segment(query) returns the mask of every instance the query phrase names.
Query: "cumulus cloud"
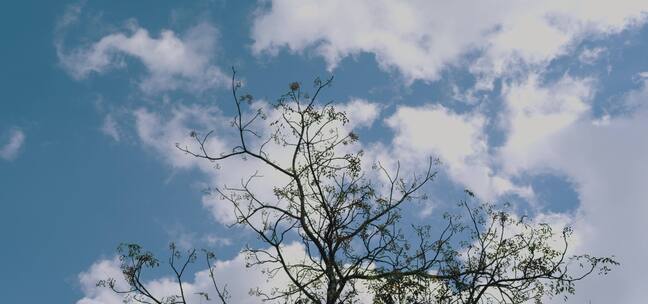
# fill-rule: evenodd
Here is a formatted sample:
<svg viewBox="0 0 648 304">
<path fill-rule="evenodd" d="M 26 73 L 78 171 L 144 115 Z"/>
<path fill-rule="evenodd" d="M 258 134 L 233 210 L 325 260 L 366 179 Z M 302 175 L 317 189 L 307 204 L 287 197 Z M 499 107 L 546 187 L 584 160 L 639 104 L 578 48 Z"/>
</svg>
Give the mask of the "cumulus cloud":
<svg viewBox="0 0 648 304">
<path fill-rule="evenodd" d="M 213 64 L 213 57 L 216 52 L 217 28 L 207 23 L 200 23 L 181 35 L 171 30 L 163 30 L 157 35 L 151 35 L 147 29 L 131 24 L 126 31 L 107 35 L 95 42 L 87 45 L 66 49 L 61 41 L 56 42 L 58 59 L 62 67 L 74 78 L 78 80 L 86 78 L 94 73 L 98 74 L 127 66 L 128 59 L 134 59 L 142 63 L 146 70 L 146 74 L 139 82 L 139 87 L 143 92 L 150 93 L 180 89 L 185 89 L 191 91 L 202 91 L 226 83 L 227 78 L 218 67 Z M 75 20 L 66 14 L 61 23 L 68 26 Z"/>
<path fill-rule="evenodd" d="M 486 199 L 491 200 L 505 193 L 515 193 L 527 198 L 533 195 L 531 188 L 514 185 L 506 176 L 497 175 L 492 168 L 492 162 L 488 153 L 487 136 L 484 131 L 486 119 L 483 115 L 475 113 L 459 114 L 439 105 L 432 106 L 414 107 L 402 106 L 390 117 L 386 121 L 388 126 L 395 130 L 395 136 L 392 142 L 392 158 L 415 162 L 423 161 L 425 157 L 433 156 L 438 157 L 446 166 L 450 177 L 456 182 L 468 187 Z"/>
<path fill-rule="evenodd" d="M 337 110 L 345 112 L 351 124 L 356 127 L 370 127 L 378 117 L 380 113 L 380 107 L 378 104 L 370 102 L 364 99 L 353 99 L 345 104 L 338 106 Z"/>
<path fill-rule="evenodd" d="M 630 91 L 625 94 L 622 99 L 617 102 L 613 110 L 617 110 L 618 114 L 630 114 L 635 112 L 644 108 L 648 105 L 648 99 L 645 97 L 648 96 L 648 72 L 642 72 L 638 74 L 640 89 Z"/>
<path fill-rule="evenodd" d="M 617 255 L 623 267 L 604 280 L 592 280 L 584 283 L 581 298 L 585 298 L 587 294 L 596 294 L 598 299 L 604 302 L 618 301 L 625 303 L 641 303 L 644 298 L 644 292 L 639 285 L 626 283 L 630 281 L 641 281 L 648 269 L 642 253 L 648 251 L 644 233 L 648 229 L 644 217 L 648 212 L 647 191 L 644 183 L 647 179 L 648 147 L 645 142 L 635 139 L 648 131 L 648 116 L 645 111 L 630 118 L 611 119 L 608 125 L 599 126 L 586 122 L 581 122 L 564 131 L 548 148 L 557 150 L 562 156 L 545 159 L 550 166 L 565 173 L 573 180 L 577 187 L 581 204 L 579 211 L 582 217 L 577 229 L 588 232 L 584 241 L 586 248 L 599 254 Z M 605 293 L 595 292 L 603 288 L 616 291 L 613 293 Z M 543 166 L 535 162 L 534 166 Z"/>
<path fill-rule="evenodd" d="M 520 82 L 504 86 L 502 93 L 508 110 L 502 117 L 503 124 L 508 124 L 505 128 L 508 134 L 505 145 L 499 148 L 499 158 L 506 171 L 511 174 L 517 173 L 518 169 L 526 167 L 523 163 L 533 161 L 529 158 L 542 154 L 556 153 L 556 151 L 547 148 L 546 144 L 554 135 L 573 124 L 584 115 L 589 113 L 591 100 L 594 94 L 594 80 L 588 78 L 576 79 L 566 75 L 557 81 L 542 85 L 538 75 L 532 74 Z"/>
<path fill-rule="evenodd" d="M 228 119 L 216 107 L 186 106 L 181 105 L 166 111 L 154 111 L 143 108 L 137 109 L 132 113 L 135 120 L 135 130 L 141 143 L 147 148 L 151 149 L 163 160 L 174 168 L 181 169 L 203 168 L 207 170 L 213 168 L 205 162 L 189 156 L 175 147 L 176 143 L 187 143 L 189 148 L 198 149 L 190 139 L 190 132 L 196 130 L 214 130 L 218 133 L 227 130 Z M 209 149 L 219 151 L 225 151 L 224 142 L 217 137 L 213 137 L 209 142 Z M 200 167 L 206 165 L 207 168 Z"/>
<path fill-rule="evenodd" d="M 499 1 L 387 1 L 321 1 L 273 0 L 257 11 L 252 31 L 253 51 L 258 54 L 266 52 L 274 55 L 283 48 L 295 53 L 312 52 L 324 58 L 330 68 L 334 68 L 343 58 L 364 53 L 375 54 L 379 65 L 385 70 L 397 70 L 407 81 L 420 80 L 436 80 L 443 69 L 461 63 L 462 56 L 471 52 L 479 52 L 479 57 L 472 64 L 471 70 L 488 78 L 517 66 L 521 62 L 525 64 L 542 64 L 564 53 L 571 44 L 587 34 L 605 34 L 619 32 L 628 26 L 644 22 L 648 5 L 645 1 L 628 0 L 620 1 Z"/>
<path fill-rule="evenodd" d="M 395 146 L 404 147 L 410 147 L 418 151 L 435 150 L 445 159 L 454 164 L 463 163 L 468 156 L 475 154 L 475 150 L 483 150 L 486 145 L 481 131 L 484 125 L 484 117 L 477 115 L 464 116 L 452 112 L 443 106 L 438 105 L 420 108 L 408 107 L 400 107 L 393 116 L 387 119 L 387 124 L 392 128 L 396 129 L 397 133 L 394 139 Z"/>
<path fill-rule="evenodd" d="M 9 161 L 14 160 L 18 155 L 24 143 L 25 139 L 25 135 L 23 131 L 19 129 L 15 128 L 11 130 L 10 129 L 7 142 L 4 145 L 0 146 L 0 158 L 5 159 L 3 160 Z"/>
<path fill-rule="evenodd" d="M 445 166 L 448 175 L 455 183 L 469 188 L 482 198 L 490 201 L 498 198 L 505 194 L 516 194 L 534 204 L 536 199 L 533 187 L 513 180 L 528 170 L 528 163 L 535 162 L 545 154 L 554 154 L 559 152 L 547 148 L 547 142 L 563 130 L 576 122 L 590 112 L 590 102 L 593 97 L 595 81 L 589 78 L 574 78 L 568 75 L 550 83 L 543 83 L 538 74 L 531 74 L 527 78 L 503 85 L 502 96 L 505 102 L 505 110 L 496 117 L 486 117 L 478 108 L 472 111 L 459 113 L 440 105 L 426 105 L 417 107 L 401 106 L 385 122 L 395 132 L 389 152 L 382 151 L 382 159 L 399 159 L 415 163 L 422 161 L 424 157 L 433 156 L 439 157 Z M 504 133 L 506 139 L 504 145 L 496 147 L 489 146 L 487 128 L 489 123 Z"/>
<path fill-rule="evenodd" d="M 593 118 L 587 100 L 591 89 L 587 81 L 572 79 L 568 77 L 548 86 L 540 86 L 532 79 L 515 87 L 508 88 L 507 103 L 513 110 L 512 120 L 521 119 L 516 123 L 512 123 L 509 137 L 501 152 L 508 171 L 532 174 L 539 171 L 552 170 L 566 175 L 575 186 L 580 200 L 576 222 L 576 231 L 580 231 L 582 236 L 581 249 L 601 255 L 616 255 L 622 263 L 622 267 L 604 279 L 590 279 L 580 284 L 581 288 L 574 301 L 586 301 L 594 297 L 602 302 L 642 303 L 644 296 L 638 284 L 628 284 L 629 281 L 641 281 L 648 268 L 643 261 L 642 253 L 648 250 L 643 233 L 648 228 L 643 218 L 648 212 L 647 191 L 644 183 L 648 178 L 648 146 L 644 140 L 637 140 L 648 131 L 648 109 L 644 106 L 629 114 L 612 117 L 607 116 L 605 124 Z M 628 94 L 625 98 L 648 100 L 648 90 L 645 86 Z M 532 96 L 541 97 L 552 108 L 543 110 L 535 108 Z M 525 98 L 515 92 L 534 92 Z M 526 135 L 523 142 L 515 134 Z M 622 104 L 628 100 L 619 100 Z"/>
</svg>

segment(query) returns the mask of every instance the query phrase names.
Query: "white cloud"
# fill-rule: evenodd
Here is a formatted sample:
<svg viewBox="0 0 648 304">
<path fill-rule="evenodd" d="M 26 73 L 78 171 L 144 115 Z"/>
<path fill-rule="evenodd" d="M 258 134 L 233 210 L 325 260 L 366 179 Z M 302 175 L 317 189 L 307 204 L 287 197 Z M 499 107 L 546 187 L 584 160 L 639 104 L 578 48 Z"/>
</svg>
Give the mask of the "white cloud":
<svg viewBox="0 0 648 304">
<path fill-rule="evenodd" d="M 0 146 L 0 158 L 9 161 L 14 160 L 18 155 L 24 143 L 25 139 L 25 135 L 23 131 L 16 128 L 9 131 L 8 141 L 3 145 L 5 146 Z"/>
<path fill-rule="evenodd" d="M 197 159 L 188 155 L 176 148 L 176 143 L 188 143 L 190 147 L 197 149 L 189 136 L 191 131 L 198 130 L 216 130 L 216 134 L 224 129 L 228 122 L 226 117 L 222 116 L 219 110 L 213 107 L 185 106 L 173 107 L 166 115 L 142 108 L 134 111 L 135 126 L 138 137 L 145 147 L 150 148 L 168 164 L 174 168 L 181 169 L 202 168 L 206 171 L 213 169 L 209 162 Z M 216 135 L 208 142 L 208 147 L 214 151 L 225 151 L 224 142 Z"/>
<path fill-rule="evenodd" d="M 507 124 L 507 140 L 504 146 L 499 148 L 499 158 L 508 174 L 515 174 L 519 168 L 525 167 L 524 163 L 535 161 L 530 158 L 545 154 L 557 153 L 555 150 L 547 149 L 546 144 L 554 135 L 574 123 L 582 116 L 589 113 L 590 107 L 589 103 L 594 93 L 593 89 L 594 81 L 590 79 L 575 79 L 567 75 L 554 83 L 542 86 L 538 75 L 531 74 L 523 82 L 510 85 L 505 85 L 502 92 L 508 109 L 502 120 L 502 124 Z"/>
<path fill-rule="evenodd" d="M 219 236 L 214 234 L 209 234 L 204 237 L 204 239 L 208 245 L 213 246 L 228 246 L 232 244 L 232 240 L 230 238 L 222 237 Z"/>
<path fill-rule="evenodd" d="M 70 75 L 76 79 L 83 79 L 94 73 L 103 73 L 109 70 L 127 66 L 127 58 L 134 58 L 141 62 L 148 73 L 139 83 L 140 89 L 147 93 L 153 93 L 170 90 L 181 89 L 200 92 L 213 87 L 222 85 L 227 82 L 227 77 L 213 63 L 213 57 L 216 52 L 217 29 L 208 23 L 200 23 L 187 31 L 184 35 L 180 36 L 170 30 L 162 30 L 157 37 L 151 36 L 147 30 L 136 25 L 131 25 L 128 31 L 110 34 L 87 46 L 82 46 L 68 50 L 64 49 L 61 41 L 56 42 L 58 56 L 60 63 Z"/>
<path fill-rule="evenodd" d="M 68 5 L 65 10 L 63 15 L 57 20 L 56 27 L 56 33 L 54 34 L 59 34 L 67 28 L 72 25 L 78 22 L 80 16 L 85 3 L 83 2 Z"/>
<path fill-rule="evenodd" d="M 599 255 L 616 255 L 623 265 L 604 278 L 591 278 L 579 284 L 581 288 L 572 302 L 584 302 L 593 298 L 601 302 L 642 303 L 645 297 L 640 283 L 648 269 L 642 254 L 648 250 L 644 234 L 648 227 L 644 218 L 648 212 L 648 193 L 644 184 L 648 177 L 648 143 L 642 139 L 648 130 L 648 112 L 644 105 L 629 114 L 598 119 L 592 117 L 588 102 L 592 93 L 592 81 L 565 77 L 554 84 L 540 85 L 533 75 L 528 81 L 506 88 L 506 101 L 509 108 L 511 122 L 508 140 L 500 151 L 501 161 L 508 172 L 515 174 L 532 174 L 548 170 L 566 175 L 575 186 L 580 202 L 576 219 L 576 230 L 581 236 L 580 250 Z M 626 95 L 620 103 L 629 103 L 628 99 L 648 101 L 648 87 L 644 87 Z"/>
<path fill-rule="evenodd" d="M 555 0 L 538 2 L 534 1 L 409 1 L 370 0 L 349 2 L 340 0 L 332 1 L 273 0 L 264 8 L 257 10 L 252 32 L 253 51 L 258 54 L 265 52 L 275 54 L 283 48 L 299 53 L 311 50 L 325 59 L 330 69 L 334 68 L 343 58 L 364 53 L 374 53 L 379 64 L 383 69 L 399 71 L 406 80 L 436 80 L 443 69 L 456 64 L 462 64 L 461 57 L 469 52 L 479 51 L 480 55 L 471 70 L 488 78 L 516 68 L 520 62 L 528 64 L 542 64 L 564 53 L 571 43 L 579 39 L 585 34 L 619 32 L 628 26 L 644 22 L 648 4 L 644 1 L 629 0 L 623 1 L 571 1 Z"/>
<path fill-rule="evenodd" d="M 589 64 L 589 65 L 593 64 L 605 53 L 606 49 L 602 47 L 597 47 L 595 48 L 590 48 L 584 49 L 578 57 L 579 61 L 580 61 L 585 64 Z"/>
<path fill-rule="evenodd" d="M 100 288 L 96 286 L 97 282 L 104 279 L 113 278 L 117 279 L 122 277 L 122 273 L 119 266 L 120 262 L 116 256 L 114 259 L 108 260 L 101 260 L 93 264 L 88 271 L 81 273 L 78 277 L 84 297 L 76 303 L 78 304 L 112 304 L 123 303 L 121 298 L 116 294 L 104 288 Z M 118 283 L 117 288 L 125 288 L 128 286 L 121 279 Z"/>
<path fill-rule="evenodd" d="M 181 226 L 176 225 L 167 228 L 167 233 L 170 241 L 174 243 L 179 249 L 186 250 L 193 248 L 199 248 L 203 247 L 210 248 L 219 248 L 232 245 L 232 239 L 215 233 L 206 233 L 202 234 L 188 231 Z"/>
<path fill-rule="evenodd" d="M 648 143 L 640 139 L 648 130 L 648 114 L 644 111 L 629 117 L 612 118 L 607 125 L 595 125 L 585 121 L 580 121 L 562 131 L 559 135 L 547 142 L 545 149 L 556 151 L 551 155 L 546 155 L 527 165 L 525 169 L 530 171 L 547 166 L 566 174 L 576 186 L 580 202 L 578 223 L 575 231 L 581 231 L 584 239 L 581 248 L 586 251 L 601 255 L 615 255 L 622 265 L 605 278 L 593 278 L 582 282 L 574 302 L 595 299 L 603 303 L 644 303 L 645 293 L 641 283 L 648 269 L 644 254 L 648 249 L 645 233 L 648 228 L 644 217 L 648 214 L 648 193 L 645 182 L 648 178 Z"/>
<path fill-rule="evenodd" d="M 625 94 L 624 95 L 621 101 L 618 102 L 615 109 L 622 113 L 632 113 L 640 109 L 644 108 L 648 104 L 648 100 L 646 97 L 648 94 L 648 73 L 642 72 L 644 73 L 639 73 L 641 87 L 639 89 L 631 91 Z M 645 73 L 647 75 L 641 76 Z"/>
<path fill-rule="evenodd" d="M 119 142 L 121 137 L 119 129 L 117 123 L 111 114 L 109 114 L 105 116 L 104 121 L 100 130 L 104 134 L 110 137 L 115 141 Z"/>
<path fill-rule="evenodd" d="M 279 183 L 285 178 L 277 172 L 259 164 L 253 160 L 245 160 L 241 158 L 233 158 L 215 163 L 189 155 L 176 148 L 176 142 L 192 151 L 200 151 L 199 147 L 189 135 L 191 131 L 197 131 L 202 136 L 211 130 L 215 131 L 207 142 L 206 149 L 212 156 L 229 152 L 235 146 L 236 130 L 229 126 L 232 118 L 221 114 L 219 110 L 213 107 L 206 108 L 197 106 L 191 107 L 179 107 L 172 109 L 170 113 L 162 114 L 143 109 L 138 110 L 134 113 L 138 137 L 144 146 L 151 149 L 169 165 L 180 170 L 197 169 L 208 178 L 207 186 L 240 186 L 241 182 L 256 173 L 261 174 L 265 178 Z M 221 199 L 219 195 L 203 195 L 203 205 L 212 212 L 215 219 L 219 222 L 229 224 L 233 223 L 235 214 L 233 206 L 228 202 Z M 260 182 L 253 185 L 253 189 L 265 197 L 273 198 L 272 185 Z M 285 162 L 287 156 L 283 153 L 272 153 L 276 160 Z M 269 149 L 278 149 L 273 145 L 269 145 Z"/>
<path fill-rule="evenodd" d="M 338 106 L 337 110 L 345 112 L 351 124 L 355 127 L 370 127 L 373 123 L 378 117 L 380 112 L 380 107 L 376 103 L 372 103 L 366 100 L 362 99 L 353 99 L 343 105 Z"/>
<path fill-rule="evenodd" d="M 393 116 L 387 119 L 387 123 L 396 133 L 392 143 L 393 148 L 388 158 L 397 159 L 408 162 L 422 162 L 428 157 L 439 157 L 446 166 L 449 176 L 456 182 L 466 186 L 485 199 L 491 200 L 507 192 L 516 193 L 524 197 L 531 197 L 533 194 L 531 188 L 514 185 L 506 176 L 497 175 L 492 168 L 491 160 L 488 154 L 487 137 L 484 130 L 486 119 L 480 114 L 462 114 L 454 113 L 445 107 L 439 105 L 422 107 L 400 107 Z"/>
<path fill-rule="evenodd" d="M 481 131 L 484 125 L 485 119 L 480 115 L 466 116 L 454 113 L 441 105 L 420 108 L 406 107 L 400 107 L 393 116 L 387 119 L 387 124 L 397 132 L 393 144 L 398 147 L 408 147 L 418 151 L 436 151 L 448 162 L 455 164 L 463 163 L 468 156 L 475 154 L 476 150 L 481 151 L 486 147 L 485 138 Z"/>
</svg>

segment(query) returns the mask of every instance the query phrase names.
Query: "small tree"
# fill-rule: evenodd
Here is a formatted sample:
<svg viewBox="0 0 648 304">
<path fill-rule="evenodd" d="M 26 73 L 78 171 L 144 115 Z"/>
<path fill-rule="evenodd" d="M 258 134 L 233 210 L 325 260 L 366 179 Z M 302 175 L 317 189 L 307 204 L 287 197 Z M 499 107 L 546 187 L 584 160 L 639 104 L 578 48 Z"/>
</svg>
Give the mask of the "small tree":
<svg viewBox="0 0 648 304">
<path fill-rule="evenodd" d="M 251 229 L 265 245 L 260 248 L 247 248 L 252 265 L 270 265 L 269 275 L 284 274 L 291 283 L 283 289 L 257 292 L 265 300 L 281 300 L 287 303 L 351 303 L 359 293 L 358 288 L 363 284 L 373 287 L 374 303 L 478 303 L 485 302 L 519 303 L 533 298 L 539 301 L 542 296 L 574 292 L 574 283 L 595 271 L 607 272 L 609 264 L 617 264 L 613 259 L 591 257 L 587 255 L 567 257 L 567 239 L 571 230 L 562 231 L 563 248 L 557 249 L 552 246 L 553 230 L 545 224 L 534 226 L 487 205 L 472 208 L 465 202 L 461 204 L 469 216 L 464 220 L 459 216 L 445 215 L 446 223 L 435 238 L 430 226 L 414 227 L 408 238 L 399 223 L 403 205 L 426 198 L 421 189 L 436 176 L 436 161 L 430 158 L 420 172 L 405 176 L 398 164 L 391 170 L 377 162 L 370 170 L 361 166 L 363 151 L 357 149 L 358 136 L 348 128 L 348 117 L 331 103 L 318 104 L 319 93 L 331 84 L 332 78 L 314 81 L 313 95 L 306 94 L 299 83 L 290 84 L 289 91 L 278 100 L 271 116 L 264 112 L 263 107 L 255 108 L 252 95 L 239 93 L 241 86 L 234 73 L 232 79 L 232 91 L 236 112 L 232 125 L 236 131 L 237 144 L 227 151 L 210 151 L 208 143 L 212 131 L 203 135 L 191 131 L 195 147 L 177 145 L 179 150 L 214 163 L 240 156 L 276 172 L 285 180 L 263 181 L 272 184 L 274 197 L 265 197 L 254 190 L 253 184 L 264 177 L 255 173 L 236 186 L 215 187 L 214 192 L 234 207 L 237 223 Z M 126 265 L 124 273 L 138 300 L 152 297 L 137 279 L 142 266 L 157 266 L 157 260 L 139 252 L 139 247 L 123 256 L 132 260 L 136 266 Z M 285 245 L 290 241 L 299 241 L 305 249 L 307 258 L 295 261 L 287 258 Z M 178 280 L 181 295 L 165 303 L 186 303 L 182 295 L 182 269 L 178 270 L 171 264 Z M 578 262 L 584 270 L 579 276 L 570 270 Z M 270 155 L 270 146 L 281 155 Z M 464 237 L 465 241 L 455 241 L 454 237 Z M 215 283 L 220 300 L 225 301 Z M 191 252 L 187 261 L 192 260 L 195 252 Z"/>
<path fill-rule="evenodd" d="M 277 103 L 278 118 L 268 123 L 272 131 L 264 133 L 251 127 L 257 118 L 266 116 L 259 108 L 246 120 L 244 106 L 252 99 L 250 95 L 238 96 L 240 85 L 233 73 L 232 92 L 237 111 L 233 124 L 237 130 L 239 142 L 230 152 L 208 151 L 206 144 L 210 133 L 202 137 L 194 136 L 199 147 L 198 151 L 178 146 L 183 152 L 212 161 L 219 161 L 238 156 L 248 157 L 284 175 L 289 182 L 275 185 L 274 191 L 277 201 L 258 196 L 249 184 L 259 176 L 253 175 L 238 187 L 215 188 L 216 192 L 235 207 L 237 222 L 251 228 L 271 249 L 248 249 L 256 264 L 274 263 L 290 280 L 293 285 L 266 296 L 267 299 L 282 298 L 297 300 L 307 299 L 315 303 L 346 303 L 356 295 L 356 283 L 363 281 L 383 281 L 400 284 L 411 278 L 423 278 L 437 283 L 436 299 L 443 301 L 452 298 L 464 303 L 476 303 L 485 298 L 492 298 L 491 289 L 499 290 L 502 301 L 519 302 L 531 297 L 575 291 L 573 282 L 584 277 L 602 265 L 601 271 L 606 272 L 614 260 L 587 256 L 566 257 L 568 230 L 563 231 L 564 247 L 560 250 L 549 245 L 554 233 L 548 225 L 533 226 L 517 221 L 505 212 L 496 212 L 490 207 L 470 208 L 467 203 L 463 204 L 470 218 L 469 226 L 448 215 L 446 227 L 438 238 L 433 238 L 428 227 L 416 227 L 417 240 L 407 240 L 398 225 L 401 205 L 424 197 L 419 190 L 436 176 L 431 158 L 419 174 L 403 176 L 398 165 L 392 172 L 378 163 L 372 168 L 377 172 L 367 173 L 361 165 L 362 151 L 349 151 L 359 136 L 343 130 L 349 119 L 331 103 L 319 105 L 317 101 L 321 91 L 331 84 L 332 78 L 314 83 L 314 94 L 310 96 L 302 91 L 300 83 L 292 83 L 289 90 Z M 295 262 L 285 259 L 283 244 L 294 233 L 306 249 L 308 260 Z M 280 152 L 291 156 L 288 162 L 278 162 L 265 149 L 269 142 L 285 148 Z M 462 231 L 468 231 L 469 240 L 459 244 L 460 248 L 452 248 L 451 237 Z M 574 261 L 586 268 L 582 275 L 574 276 L 567 269 Z M 382 174 L 386 183 L 381 184 L 375 173 Z M 506 228 L 519 230 L 512 235 Z M 258 144 L 254 147 L 248 137 Z"/>
<path fill-rule="evenodd" d="M 448 236 L 444 234 L 436 242 L 421 236 L 416 250 L 410 250 L 410 245 L 397 225 L 400 218 L 399 206 L 417 198 L 418 191 L 435 176 L 434 161 L 430 159 L 422 174 L 404 178 L 398 167 L 393 174 L 378 163 L 374 168 L 388 180 L 386 187 L 378 189 L 374 181 L 363 172 L 361 165 L 362 151 L 348 151 L 359 138 L 355 133 L 343 131 L 348 119 L 345 113 L 337 110 L 332 103 L 318 105 L 317 100 L 321 91 L 331 84 L 332 79 L 314 81 L 314 94 L 310 96 L 302 91 L 300 83 L 291 83 L 289 91 L 276 103 L 277 119 L 269 123 L 271 130 L 265 132 L 251 128 L 257 119 L 267 117 L 259 108 L 247 119 L 245 107 L 252 99 L 249 94 L 238 96 L 240 84 L 233 74 L 232 90 L 237 112 L 233 124 L 238 133 L 239 143 L 227 152 L 209 151 L 206 144 L 211 132 L 202 137 L 192 132 L 199 149 L 195 150 L 178 146 L 183 151 L 193 156 L 213 161 L 220 161 L 240 156 L 253 160 L 278 172 L 287 179 L 287 183 L 274 185 L 274 199 L 260 197 L 250 185 L 261 176 L 254 174 L 236 187 L 216 187 L 215 192 L 234 206 L 237 222 L 252 229 L 270 249 L 248 249 L 253 265 L 278 265 L 269 274 L 281 271 L 292 283 L 284 289 L 260 294 L 267 300 L 282 298 L 287 301 L 321 303 L 347 303 L 357 295 L 356 283 L 365 280 L 377 280 L 397 274 L 403 276 L 425 273 L 440 261 L 440 249 Z M 307 250 L 307 261 L 291 261 L 286 258 L 284 245 L 289 238 L 297 238 Z M 271 143 L 285 149 L 281 152 L 291 156 L 287 162 L 282 163 L 274 159 L 266 150 Z"/>
</svg>

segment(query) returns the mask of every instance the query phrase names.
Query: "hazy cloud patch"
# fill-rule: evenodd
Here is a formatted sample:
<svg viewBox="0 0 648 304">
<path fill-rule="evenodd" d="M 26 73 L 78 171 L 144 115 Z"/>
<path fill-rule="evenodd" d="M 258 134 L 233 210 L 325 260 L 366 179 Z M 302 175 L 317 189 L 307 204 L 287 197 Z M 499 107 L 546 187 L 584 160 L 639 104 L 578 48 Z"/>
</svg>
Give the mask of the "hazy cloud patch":
<svg viewBox="0 0 648 304">
<path fill-rule="evenodd" d="M 12 128 L 8 133 L 7 140 L 4 144 L 0 143 L 0 158 L 1 158 L 7 161 L 11 161 L 17 158 L 20 151 L 24 144 L 26 136 L 22 130 L 17 128 Z"/>
</svg>

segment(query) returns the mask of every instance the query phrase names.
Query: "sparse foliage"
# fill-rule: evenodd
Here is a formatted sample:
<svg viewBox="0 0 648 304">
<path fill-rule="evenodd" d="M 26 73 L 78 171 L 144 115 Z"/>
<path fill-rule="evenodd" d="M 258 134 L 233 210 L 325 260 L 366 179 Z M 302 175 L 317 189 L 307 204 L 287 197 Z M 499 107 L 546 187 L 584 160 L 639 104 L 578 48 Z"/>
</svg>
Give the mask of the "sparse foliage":
<svg viewBox="0 0 648 304">
<path fill-rule="evenodd" d="M 121 263 L 120 267 L 127 286 L 126 288 L 119 287 L 116 278 L 109 278 L 98 282 L 97 286 L 110 288 L 116 293 L 124 296 L 124 303 L 136 303 L 177 304 L 188 304 L 187 297 L 190 296 L 185 293 L 185 287 L 183 284 L 183 276 L 185 275 L 189 265 L 194 263 L 199 256 L 195 249 L 189 250 L 185 256 L 179 251 L 175 244 L 170 244 L 169 248 L 170 252 L 168 260 L 168 265 L 173 272 L 177 285 L 177 292 L 166 291 L 166 295 L 157 295 L 146 286 L 143 274 L 146 269 L 153 269 L 160 266 L 160 262 L 150 251 L 144 251 L 139 244 L 122 244 L 118 247 L 119 259 Z M 216 282 L 212 265 L 215 255 L 211 252 L 204 250 L 204 256 L 217 297 L 221 304 L 226 304 L 229 297 L 228 293 L 225 287 L 219 287 Z M 211 299 L 209 293 L 202 291 L 197 293 L 201 297 L 208 301 Z"/>
<path fill-rule="evenodd" d="M 212 161 L 219 161 L 238 156 L 244 156 L 281 173 L 289 182 L 274 187 L 275 200 L 261 197 L 253 190 L 252 183 L 262 176 L 255 174 L 236 187 L 224 187 L 215 189 L 222 199 L 229 201 L 235 207 L 237 222 L 252 229 L 270 249 L 248 248 L 252 265 L 277 265 L 269 273 L 273 275 L 280 271 L 287 276 L 292 284 L 284 289 L 258 293 L 267 300 L 282 298 L 288 301 L 307 301 L 315 303 L 347 303 L 357 295 L 357 283 L 366 280 L 378 280 L 395 274 L 406 276 L 425 272 L 439 262 L 439 243 L 443 243 L 447 234 L 435 241 L 421 236 L 417 245 L 412 247 L 398 226 L 401 205 L 418 198 L 418 191 L 436 176 L 435 163 L 431 158 L 421 174 L 404 177 L 397 167 L 393 173 L 379 163 L 372 174 L 382 174 L 387 181 L 386 185 L 378 185 L 363 171 L 360 162 L 364 151 L 350 151 L 359 137 L 351 131 L 344 131 L 349 121 L 345 113 L 337 110 L 332 103 L 318 105 L 317 100 L 321 91 L 331 84 L 332 78 L 314 81 L 314 94 L 310 96 L 303 92 L 300 83 L 291 83 L 289 92 L 280 98 L 275 108 L 280 114 L 276 120 L 270 122 L 271 131 L 264 133 L 250 127 L 262 115 L 259 109 L 246 121 L 243 98 L 238 96 L 239 84 L 234 77 L 232 90 L 238 114 L 233 123 L 239 134 L 240 143 L 227 153 L 208 151 L 206 144 L 209 134 L 202 138 L 195 137 L 200 150 L 193 151 L 185 147 L 178 147 L 189 154 Z M 287 260 L 284 247 L 290 238 L 296 238 L 302 243 L 307 253 L 307 259 L 302 261 Z M 275 160 L 266 150 L 268 143 L 282 146 L 290 159 L 283 163 Z"/>
<path fill-rule="evenodd" d="M 567 295 L 575 293 L 575 283 L 593 273 L 607 274 L 617 262 L 611 258 L 586 255 L 568 255 L 569 238 L 572 233 L 571 228 L 566 227 L 557 233 L 548 223 L 526 223 L 524 217 L 519 218 L 505 211 L 496 209 L 493 205 L 482 204 L 472 209 L 467 201 L 463 201 L 458 205 L 465 210 L 465 221 L 458 217 L 454 221 L 460 223 L 451 228 L 458 234 L 465 237 L 455 246 L 449 246 L 443 249 L 444 265 L 433 271 L 443 279 L 421 276 L 412 279 L 384 281 L 374 286 L 378 293 L 376 303 L 524 303 L 531 301 L 538 304 L 548 297 L 562 295 L 567 299 Z"/>
</svg>

